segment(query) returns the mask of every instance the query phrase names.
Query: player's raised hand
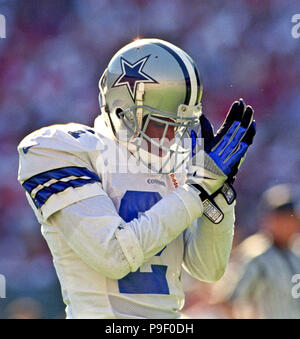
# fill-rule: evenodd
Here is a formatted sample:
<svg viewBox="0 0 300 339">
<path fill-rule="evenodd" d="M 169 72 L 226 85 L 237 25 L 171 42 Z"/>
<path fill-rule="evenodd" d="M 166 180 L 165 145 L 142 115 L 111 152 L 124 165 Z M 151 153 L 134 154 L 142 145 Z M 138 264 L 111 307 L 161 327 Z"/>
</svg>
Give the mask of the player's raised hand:
<svg viewBox="0 0 300 339">
<path fill-rule="evenodd" d="M 249 147 L 252 143 L 256 132 L 256 125 L 253 119 L 253 108 L 245 105 L 244 101 L 241 99 L 233 103 L 228 113 L 224 122 L 215 135 L 213 132 L 213 127 L 207 118 L 203 114 L 200 118 L 201 135 L 204 140 L 204 147 L 196 155 L 196 161 L 193 160 L 191 166 L 189 167 L 188 182 L 194 184 L 199 185 L 208 195 L 212 195 L 222 187 L 225 181 L 232 183 Z"/>
</svg>

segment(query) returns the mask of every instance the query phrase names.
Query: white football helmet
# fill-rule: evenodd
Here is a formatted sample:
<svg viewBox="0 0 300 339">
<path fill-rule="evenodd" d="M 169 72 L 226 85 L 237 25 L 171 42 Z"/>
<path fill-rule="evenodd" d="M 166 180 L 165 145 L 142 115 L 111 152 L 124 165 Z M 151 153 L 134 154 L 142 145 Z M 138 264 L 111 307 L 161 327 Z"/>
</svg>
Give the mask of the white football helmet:
<svg viewBox="0 0 300 339">
<path fill-rule="evenodd" d="M 141 160 L 145 160 L 144 151 L 140 146 L 143 139 L 160 148 L 167 154 L 166 161 L 161 168 L 154 170 L 160 172 L 172 172 L 179 163 L 178 159 L 182 162 L 182 156 L 178 158 L 179 154 L 184 155 L 187 159 L 191 149 L 182 148 L 183 139 L 190 128 L 198 124 L 202 111 L 200 102 L 202 94 L 202 84 L 199 72 L 194 62 L 184 51 L 170 43 L 156 39 L 141 39 L 128 44 L 116 53 L 110 61 L 99 82 L 99 101 L 101 112 L 104 116 L 106 122 L 111 128 L 113 133 L 119 142 L 126 143 L 128 148 L 131 152 L 136 153 Z M 150 120 L 154 120 L 165 125 L 164 134 L 160 141 L 151 139 L 145 132 Z M 176 141 L 169 147 L 164 146 L 164 138 L 170 125 L 176 127 Z M 152 167 L 148 160 L 146 160 L 147 166 Z M 172 166 L 169 165 L 172 158 Z"/>
</svg>

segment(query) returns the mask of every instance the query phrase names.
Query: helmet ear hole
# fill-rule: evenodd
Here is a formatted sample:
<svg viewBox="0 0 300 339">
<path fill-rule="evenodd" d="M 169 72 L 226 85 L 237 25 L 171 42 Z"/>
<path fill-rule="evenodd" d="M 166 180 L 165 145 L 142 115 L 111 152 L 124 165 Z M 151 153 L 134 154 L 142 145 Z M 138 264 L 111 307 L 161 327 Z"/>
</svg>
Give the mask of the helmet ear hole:
<svg viewBox="0 0 300 339">
<path fill-rule="evenodd" d="M 121 118 L 121 113 L 124 111 L 120 108 L 117 108 L 116 111 L 116 115 L 120 120 Z"/>
</svg>

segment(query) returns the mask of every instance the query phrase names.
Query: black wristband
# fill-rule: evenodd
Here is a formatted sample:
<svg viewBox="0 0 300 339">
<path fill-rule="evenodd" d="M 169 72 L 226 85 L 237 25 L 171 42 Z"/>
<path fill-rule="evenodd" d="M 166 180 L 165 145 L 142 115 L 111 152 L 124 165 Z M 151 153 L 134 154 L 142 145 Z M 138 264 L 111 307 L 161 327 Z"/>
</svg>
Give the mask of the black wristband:
<svg viewBox="0 0 300 339">
<path fill-rule="evenodd" d="M 209 196 L 207 192 L 200 186 L 196 184 L 191 184 L 199 191 L 199 195 L 201 200 L 203 204 L 203 213 L 209 220 L 215 224 L 219 223 L 223 220 L 224 216 L 223 212 L 221 210 L 218 206 L 213 200 L 214 196 L 218 194 L 218 193 L 213 194 L 212 196 Z"/>
<path fill-rule="evenodd" d="M 237 195 L 235 190 L 231 184 L 227 182 L 225 182 L 220 191 L 220 192 L 223 196 L 228 204 L 229 205 L 231 205 L 236 199 L 236 197 Z"/>
</svg>

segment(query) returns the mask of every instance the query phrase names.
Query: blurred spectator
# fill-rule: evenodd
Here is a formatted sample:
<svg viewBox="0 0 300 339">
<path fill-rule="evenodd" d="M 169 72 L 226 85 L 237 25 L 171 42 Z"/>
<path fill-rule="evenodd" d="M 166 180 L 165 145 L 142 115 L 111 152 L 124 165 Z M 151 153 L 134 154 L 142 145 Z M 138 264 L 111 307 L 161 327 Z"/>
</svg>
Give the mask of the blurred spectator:
<svg viewBox="0 0 300 339">
<path fill-rule="evenodd" d="M 42 308 L 40 304 L 34 300 L 29 298 L 19 298 L 21 299 L 17 299 L 8 306 L 6 310 L 8 320 L 9 319 L 39 319 L 41 318 Z"/>
<path fill-rule="evenodd" d="M 229 298 L 227 298 L 227 303 L 232 306 L 232 316 L 236 318 L 273 318 L 277 319 L 290 318 L 300 318 L 300 301 L 292 297 L 292 277 L 300 272 L 300 261 L 299 250 L 293 246 L 300 230 L 300 219 L 297 213 L 297 199 L 292 189 L 289 185 L 278 185 L 266 191 L 263 197 L 262 205 L 263 213 L 261 221 L 262 228 L 261 232 L 245 240 L 237 249 L 235 256 L 238 256 L 243 265 L 241 277 L 237 281 Z M 233 282 L 233 277 L 229 278 L 230 273 L 226 280 L 226 285 Z M 235 265 L 235 271 L 236 273 L 239 265 Z M 221 286 L 225 287 L 225 280 Z"/>
<path fill-rule="evenodd" d="M 204 282 L 200 282 L 190 276 L 184 272 L 182 279 L 183 285 L 186 295 L 184 307 L 181 312 L 181 316 L 184 320 L 185 318 L 200 319 L 214 319 L 225 318 L 227 315 L 227 310 L 220 306 L 214 299 L 214 284 Z"/>
</svg>

